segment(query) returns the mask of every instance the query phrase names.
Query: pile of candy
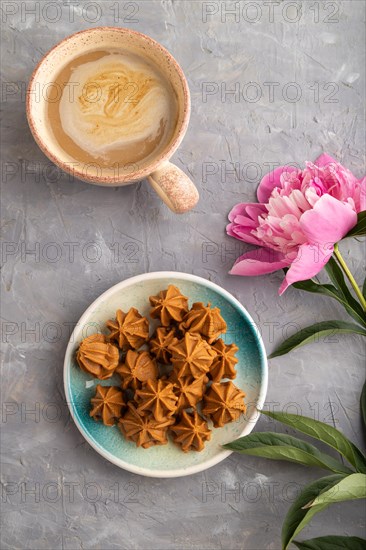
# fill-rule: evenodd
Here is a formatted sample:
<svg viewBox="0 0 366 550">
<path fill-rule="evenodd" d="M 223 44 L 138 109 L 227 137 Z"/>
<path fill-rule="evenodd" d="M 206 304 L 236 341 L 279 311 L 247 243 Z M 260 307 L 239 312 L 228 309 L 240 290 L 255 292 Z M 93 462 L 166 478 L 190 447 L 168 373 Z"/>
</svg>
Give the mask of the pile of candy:
<svg viewBox="0 0 366 550">
<path fill-rule="evenodd" d="M 123 435 L 129 440 L 144 448 L 168 443 L 168 432 L 185 453 L 190 450 L 201 451 L 212 434 L 207 421 L 211 420 L 215 428 L 237 419 L 246 409 L 244 402 L 245 394 L 230 381 L 236 377 L 235 366 L 238 360 L 235 355 L 239 348 L 234 344 L 226 344 L 218 337 L 228 329 L 219 308 L 197 302 L 189 309 L 187 297 L 183 296 L 177 287 L 170 285 L 167 289 L 149 298 L 151 306 L 150 316 L 161 321 L 153 336 L 149 338 L 149 321 L 133 307 L 126 313 L 118 309 L 116 318 L 106 323 L 110 335 L 95 334 L 82 341 L 77 352 L 77 362 L 82 370 L 101 380 L 105 380 L 117 373 L 121 378 L 121 387 L 97 385 L 95 395 L 91 400 L 92 408 L 90 414 L 96 421 L 101 421 L 108 427 L 117 423 Z"/>
</svg>

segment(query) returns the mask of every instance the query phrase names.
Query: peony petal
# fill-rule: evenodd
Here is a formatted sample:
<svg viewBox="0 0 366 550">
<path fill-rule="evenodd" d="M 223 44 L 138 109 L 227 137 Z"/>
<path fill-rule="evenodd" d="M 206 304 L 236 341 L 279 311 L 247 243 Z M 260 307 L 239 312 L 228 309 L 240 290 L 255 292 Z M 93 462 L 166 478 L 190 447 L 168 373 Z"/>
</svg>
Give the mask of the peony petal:
<svg viewBox="0 0 366 550">
<path fill-rule="evenodd" d="M 247 205 L 247 203 L 238 203 L 240 204 L 236 204 L 229 213 L 228 216 L 229 221 L 234 221 L 235 217 L 239 215 L 245 215 L 245 208 Z"/>
<path fill-rule="evenodd" d="M 261 203 L 267 203 L 272 192 L 274 188 L 278 187 L 280 188 L 282 187 L 281 183 L 280 178 L 283 172 L 298 171 L 298 168 L 290 166 L 280 166 L 275 169 L 264 176 L 261 181 L 258 187 L 257 192 L 258 201 Z"/>
<path fill-rule="evenodd" d="M 344 203 L 325 193 L 316 203 L 313 209 L 305 212 L 302 216 L 299 222 L 301 228 L 308 239 L 309 243 L 329 243 L 333 244 L 342 239 L 357 222 L 357 214 L 348 203 Z"/>
<path fill-rule="evenodd" d="M 229 214 L 229 219 L 232 223 L 227 226 L 227 233 L 231 236 L 248 243 L 261 246 L 262 242 L 251 233 L 258 227 L 258 219 L 262 214 L 267 212 L 267 211 L 264 205 L 256 203 L 241 203 L 236 205 L 235 205 Z"/>
<path fill-rule="evenodd" d="M 249 217 L 241 215 L 239 215 L 235 217 L 234 222 L 235 224 L 240 226 L 241 225 L 255 229 L 258 227 L 258 220 L 256 221 Z"/>
<path fill-rule="evenodd" d="M 360 180 L 359 179 L 360 191 L 360 212 L 366 210 L 366 177 L 365 177 Z"/>
<path fill-rule="evenodd" d="M 258 224 L 258 217 L 264 214 L 267 214 L 267 209 L 265 205 L 260 203 L 249 203 L 248 205 L 247 203 L 246 211 L 249 217 L 257 222 L 257 226 Z"/>
<path fill-rule="evenodd" d="M 326 153 L 322 153 L 315 161 L 314 164 L 319 167 L 324 167 L 332 163 L 339 164 L 337 160 L 336 160 Z"/>
<path fill-rule="evenodd" d="M 265 248 L 260 248 L 248 252 L 238 258 L 229 273 L 233 275 L 251 276 L 271 273 L 288 266 L 292 262 L 284 254 Z"/>
<path fill-rule="evenodd" d="M 255 216 L 259 216 L 266 211 L 265 205 L 257 203 L 239 203 L 233 207 L 228 216 L 230 222 L 234 222 L 237 216 L 242 216 L 251 217 L 253 220 Z"/>
<path fill-rule="evenodd" d="M 320 272 L 329 260 L 333 252 L 333 245 L 323 243 L 322 245 L 310 244 L 304 244 L 299 247 L 297 256 L 291 265 L 279 290 L 279 295 L 282 295 L 288 287 L 295 282 L 310 279 Z"/>
<path fill-rule="evenodd" d="M 250 244 L 261 246 L 262 242 L 258 238 L 251 234 L 253 228 L 240 225 L 233 223 L 231 223 L 226 226 L 227 234 L 230 236 L 247 243 Z"/>
</svg>

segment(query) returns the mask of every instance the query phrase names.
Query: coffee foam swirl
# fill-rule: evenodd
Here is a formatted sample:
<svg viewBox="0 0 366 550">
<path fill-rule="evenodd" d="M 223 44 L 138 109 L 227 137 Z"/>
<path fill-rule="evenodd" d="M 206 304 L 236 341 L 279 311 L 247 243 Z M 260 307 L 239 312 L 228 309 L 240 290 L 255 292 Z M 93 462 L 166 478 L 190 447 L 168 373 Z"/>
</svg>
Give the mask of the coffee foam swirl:
<svg viewBox="0 0 366 550">
<path fill-rule="evenodd" d="M 137 57 L 120 54 L 109 54 L 97 60 L 86 63 L 74 69 L 68 84 L 64 89 L 60 102 L 60 118 L 63 130 L 79 147 L 93 155 L 100 156 L 112 150 L 147 140 L 153 140 L 165 131 L 169 119 L 170 109 L 169 89 L 164 81 L 152 67 Z"/>
</svg>

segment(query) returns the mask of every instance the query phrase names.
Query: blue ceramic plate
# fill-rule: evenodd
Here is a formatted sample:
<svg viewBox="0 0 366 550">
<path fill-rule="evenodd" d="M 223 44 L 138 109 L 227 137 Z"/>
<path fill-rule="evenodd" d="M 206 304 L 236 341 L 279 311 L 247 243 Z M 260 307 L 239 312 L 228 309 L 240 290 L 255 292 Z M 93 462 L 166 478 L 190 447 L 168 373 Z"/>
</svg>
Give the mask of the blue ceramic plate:
<svg viewBox="0 0 366 550">
<path fill-rule="evenodd" d="M 155 477 L 175 477 L 193 474 L 204 470 L 218 463 L 227 457 L 231 452 L 223 449 L 221 445 L 251 432 L 257 420 L 256 407 L 261 408 L 266 395 L 268 374 L 265 350 L 258 330 L 254 322 L 243 306 L 229 293 L 217 285 L 202 278 L 188 274 L 176 272 L 155 272 L 141 275 L 128 279 L 114 286 L 100 296 L 84 313 L 73 332 L 66 351 L 64 367 L 64 378 L 66 397 L 73 418 L 79 430 L 92 447 L 108 460 L 122 468 L 138 474 Z M 87 336 L 96 332 L 108 333 L 105 328 L 106 321 L 114 317 L 117 309 L 127 310 L 134 305 L 142 315 L 148 316 L 150 307 L 148 298 L 167 288 L 168 284 L 175 284 L 189 299 L 191 304 L 198 301 L 218 306 L 228 326 L 228 332 L 222 337 L 226 343 L 235 342 L 239 348 L 237 370 L 236 385 L 246 393 L 247 414 L 240 417 L 238 421 L 226 425 L 222 428 L 213 428 L 211 439 L 206 445 L 204 451 L 184 453 L 171 440 L 167 445 L 152 447 L 148 449 L 137 448 L 135 444 L 125 440 L 116 426 L 108 427 L 94 421 L 89 415 L 91 398 L 95 392 L 95 386 L 99 383 L 106 385 L 118 384 L 119 378 L 106 380 L 101 382 L 82 372 L 76 363 L 75 354 L 81 340 Z M 151 322 L 152 331 L 155 322 Z"/>
</svg>

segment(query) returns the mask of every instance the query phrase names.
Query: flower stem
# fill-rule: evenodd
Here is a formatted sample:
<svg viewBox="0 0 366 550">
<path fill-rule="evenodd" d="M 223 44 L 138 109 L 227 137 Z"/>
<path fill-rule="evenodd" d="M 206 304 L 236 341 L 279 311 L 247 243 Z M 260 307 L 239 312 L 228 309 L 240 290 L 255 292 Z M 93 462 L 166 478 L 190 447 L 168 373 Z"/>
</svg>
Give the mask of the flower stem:
<svg viewBox="0 0 366 550">
<path fill-rule="evenodd" d="M 334 254 L 344 272 L 353 288 L 365 312 L 366 310 L 366 301 L 359 287 L 341 254 L 338 247 L 337 242 L 334 246 Z"/>
</svg>

